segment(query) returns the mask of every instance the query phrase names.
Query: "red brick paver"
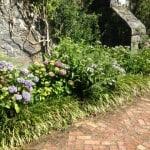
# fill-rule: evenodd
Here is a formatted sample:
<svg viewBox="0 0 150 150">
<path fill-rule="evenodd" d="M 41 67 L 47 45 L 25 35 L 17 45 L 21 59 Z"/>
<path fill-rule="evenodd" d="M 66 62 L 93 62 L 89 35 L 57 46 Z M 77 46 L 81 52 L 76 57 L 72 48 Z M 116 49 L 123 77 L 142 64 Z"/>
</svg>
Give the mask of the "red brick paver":
<svg viewBox="0 0 150 150">
<path fill-rule="evenodd" d="M 44 140 L 36 143 L 35 142 L 26 147 L 26 149 L 33 150 L 150 150 L 150 96 L 141 98 L 130 106 L 125 107 L 115 111 L 115 112 L 107 114 L 103 117 L 98 116 L 94 118 L 89 118 L 81 122 L 75 123 L 67 132 L 60 133 L 53 137 L 48 137 Z"/>
</svg>

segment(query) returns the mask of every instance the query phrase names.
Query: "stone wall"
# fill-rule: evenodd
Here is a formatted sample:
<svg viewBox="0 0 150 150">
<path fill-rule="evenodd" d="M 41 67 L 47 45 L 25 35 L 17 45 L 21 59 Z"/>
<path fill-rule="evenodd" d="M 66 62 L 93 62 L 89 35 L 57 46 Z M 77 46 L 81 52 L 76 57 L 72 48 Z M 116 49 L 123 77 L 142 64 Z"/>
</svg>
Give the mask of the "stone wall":
<svg viewBox="0 0 150 150">
<path fill-rule="evenodd" d="M 4 51 L 5 54 L 9 57 L 14 57 L 18 60 L 23 63 L 29 63 L 36 58 L 40 59 L 39 55 L 41 47 L 39 42 L 38 42 L 40 39 L 39 32 L 35 29 L 35 25 L 34 21 L 35 17 L 31 16 L 31 20 L 28 20 L 27 12 L 24 10 L 24 6 L 23 2 L 17 3 L 19 2 L 15 2 L 15 0 L 1 0 L 0 5 L 0 51 Z"/>
</svg>

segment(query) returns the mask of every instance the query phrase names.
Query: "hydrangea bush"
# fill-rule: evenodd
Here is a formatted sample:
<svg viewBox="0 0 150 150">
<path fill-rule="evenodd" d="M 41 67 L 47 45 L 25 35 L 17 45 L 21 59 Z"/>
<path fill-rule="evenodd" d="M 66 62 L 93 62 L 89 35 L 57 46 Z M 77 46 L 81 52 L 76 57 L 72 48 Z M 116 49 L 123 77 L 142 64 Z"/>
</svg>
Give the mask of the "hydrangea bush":
<svg viewBox="0 0 150 150">
<path fill-rule="evenodd" d="M 137 52 L 131 51 L 131 50 L 120 46 L 120 47 L 109 48 L 105 48 L 105 52 L 106 50 L 116 62 L 119 63 L 119 64 L 122 69 L 123 67 L 126 72 L 126 73 L 137 74 L 141 74 L 146 75 L 150 74 L 150 49 L 147 47 L 145 47 Z"/>
<path fill-rule="evenodd" d="M 149 50 L 145 49 L 140 52 L 136 54 L 131 54 L 128 50 L 121 47 L 116 48 L 112 48 L 102 47 L 99 42 L 98 42 L 93 45 L 86 45 L 84 41 L 76 43 L 72 40 L 68 38 L 64 38 L 66 39 L 61 39 L 60 44 L 56 46 L 54 50 L 51 58 L 45 56 L 45 61 L 41 62 L 36 62 L 27 69 L 18 70 L 11 64 L 5 61 L 0 61 L 0 102 L 1 113 L 6 112 L 8 115 L 9 110 L 13 110 L 15 114 L 20 112 L 20 108 L 39 101 L 49 100 L 53 97 L 60 97 L 68 95 L 75 95 L 84 98 L 91 97 L 92 93 L 106 94 L 116 89 L 118 77 L 123 76 L 129 73 L 134 74 L 140 73 L 141 74 L 148 75 L 150 72 L 149 67 L 150 63 L 149 58 L 150 54 Z"/>
<path fill-rule="evenodd" d="M 69 65 L 70 66 L 70 70 L 69 79 L 73 81 L 74 85 L 74 87 L 73 92 L 79 96 L 82 97 L 90 95 L 89 88 L 98 82 L 100 87 L 101 87 L 101 91 L 99 92 L 107 92 L 109 88 L 111 90 L 116 87 L 115 86 L 117 78 L 117 76 L 122 75 L 126 73 L 123 67 L 120 66 L 119 62 L 112 58 L 110 54 L 106 51 L 104 49 L 99 42 L 95 43 L 95 45 L 86 45 L 83 40 L 83 42 L 75 42 L 69 38 L 64 38 L 63 40 L 62 38 L 60 43 L 55 49 L 52 56 L 54 58 L 59 58 L 60 61 Z"/>
<path fill-rule="evenodd" d="M 13 111 L 13 113 L 11 113 L 11 116 L 15 115 L 15 113 L 19 113 L 21 109 L 19 108 L 23 105 L 25 105 L 32 101 L 32 92 L 34 89 L 35 83 L 38 82 L 38 77 L 34 76 L 28 69 L 17 70 L 12 64 L 5 61 L 0 61 L 0 75 L 1 73 L 0 80 L 0 102 L 1 114 L 3 110 L 3 112 L 6 112 L 6 115 L 10 115 L 9 112 L 9 110 Z"/>
<path fill-rule="evenodd" d="M 52 60 L 48 59 L 42 62 L 36 62 L 32 65 L 29 68 L 29 69 L 33 74 L 39 78 L 39 82 L 36 85 L 36 90 L 34 94 L 34 100 L 37 101 L 42 101 L 47 99 L 51 96 L 55 96 L 60 97 L 66 95 L 71 94 L 71 88 L 73 88 L 73 81 L 69 80 L 70 69 L 68 65 L 61 62 L 62 61 L 56 60 Z"/>
</svg>

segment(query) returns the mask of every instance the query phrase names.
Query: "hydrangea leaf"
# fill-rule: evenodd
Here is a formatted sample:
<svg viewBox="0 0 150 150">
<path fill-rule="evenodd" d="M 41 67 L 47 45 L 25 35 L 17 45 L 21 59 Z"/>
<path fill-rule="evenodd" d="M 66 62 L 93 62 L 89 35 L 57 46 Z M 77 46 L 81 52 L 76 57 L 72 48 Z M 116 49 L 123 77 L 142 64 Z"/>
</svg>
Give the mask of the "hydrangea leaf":
<svg viewBox="0 0 150 150">
<path fill-rule="evenodd" d="M 14 103 L 14 107 L 17 114 L 18 113 L 20 112 L 20 108 L 17 103 Z"/>
</svg>

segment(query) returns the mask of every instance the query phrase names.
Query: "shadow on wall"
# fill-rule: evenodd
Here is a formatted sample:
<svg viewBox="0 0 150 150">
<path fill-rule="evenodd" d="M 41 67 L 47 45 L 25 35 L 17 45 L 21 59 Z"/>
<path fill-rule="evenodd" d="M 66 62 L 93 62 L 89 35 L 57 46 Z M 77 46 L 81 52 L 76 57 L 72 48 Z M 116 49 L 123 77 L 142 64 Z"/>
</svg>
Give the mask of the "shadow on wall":
<svg viewBox="0 0 150 150">
<path fill-rule="evenodd" d="M 96 14 L 101 14 L 100 18 L 99 19 L 99 25 L 100 31 L 102 35 L 101 36 L 101 40 L 102 44 L 110 46 L 119 46 L 117 45 L 129 46 L 130 48 L 131 42 L 131 30 L 130 28 L 125 21 L 120 18 L 110 7 L 110 0 L 103 0 L 97 1 L 99 0 L 94 0 L 93 3 L 90 8 L 91 10 L 92 11 L 98 13 Z"/>
</svg>

